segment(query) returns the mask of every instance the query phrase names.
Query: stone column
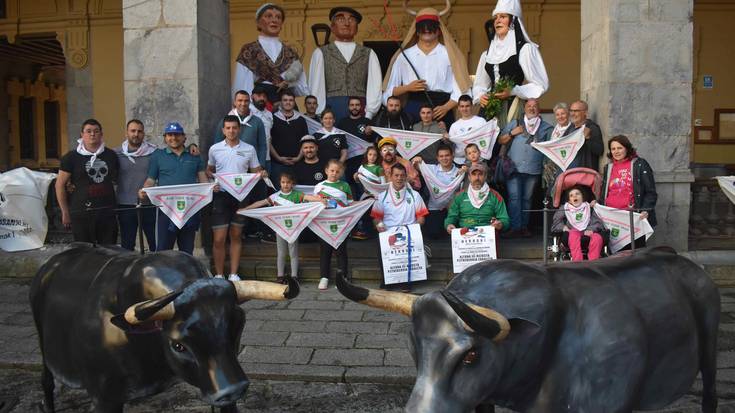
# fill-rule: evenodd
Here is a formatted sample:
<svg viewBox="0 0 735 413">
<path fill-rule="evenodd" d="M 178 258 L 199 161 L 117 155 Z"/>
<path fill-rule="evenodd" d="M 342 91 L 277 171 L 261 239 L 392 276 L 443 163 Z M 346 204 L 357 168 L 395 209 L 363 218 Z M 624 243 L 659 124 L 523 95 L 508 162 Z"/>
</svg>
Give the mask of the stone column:
<svg viewBox="0 0 735 413">
<path fill-rule="evenodd" d="M 691 132 L 693 54 L 693 0 L 583 0 L 581 4 L 581 96 L 589 103 L 590 117 L 600 123 L 606 143 L 610 137 L 620 134 L 628 136 L 640 155 L 648 161 L 654 170 L 658 200 L 656 210 L 658 224 L 650 244 L 671 246 L 681 251 L 687 249 L 690 200 L 690 184 L 694 178 L 689 169 Z"/>
<path fill-rule="evenodd" d="M 187 134 L 187 143 L 198 143 L 205 151 L 209 145 L 218 120 L 230 110 L 230 97 L 229 1 L 222 0 L 123 0 L 124 58 L 124 77 L 126 118 L 139 118 L 144 122 L 147 134 L 154 143 L 163 144 L 162 131 L 167 122 L 176 121 L 182 124 Z"/>
</svg>

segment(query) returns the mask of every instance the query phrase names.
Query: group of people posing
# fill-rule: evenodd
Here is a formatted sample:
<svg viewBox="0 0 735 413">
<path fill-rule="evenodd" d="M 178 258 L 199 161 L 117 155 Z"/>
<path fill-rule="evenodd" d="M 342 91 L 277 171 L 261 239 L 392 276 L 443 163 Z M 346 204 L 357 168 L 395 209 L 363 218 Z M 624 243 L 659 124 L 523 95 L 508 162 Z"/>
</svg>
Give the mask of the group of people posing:
<svg viewBox="0 0 735 413">
<path fill-rule="evenodd" d="M 588 107 L 582 100 L 554 105 L 555 126 L 541 119 L 538 99 L 550 86 L 538 46 L 531 41 L 523 25 L 519 0 L 500 0 L 493 12 L 493 23 L 489 29 L 490 45 L 480 58 L 474 80 L 470 80 L 465 59 L 440 17 L 446 12 L 429 8 L 418 11 L 401 49 L 392 60 L 385 81 L 375 52 L 353 41 L 363 16 L 351 7 L 335 7 L 328 13 L 335 40 L 313 51 L 308 76 L 295 51 L 278 39 L 285 15 L 283 8 L 267 2 L 255 12 L 259 38 L 243 46 L 237 58 L 232 109 L 218 124 L 205 164 L 195 145 L 185 146 L 186 136 L 180 123 L 172 122 L 163 131 L 165 147 L 159 148 L 145 141 L 144 124 L 138 120 L 128 121 L 124 143 L 114 151 L 104 146 L 101 124 L 92 118 L 82 125 L 78 148 L 63 157 L 56 189 L 64 225 L 71 227 L 75 240 L 115 244 L 119 222 L 121 246 L 132 250 L 140 220 L 151 251 L 178 248 L 191 254 L 200 221 L 198 213 L 180 229 L 154 208 L 135 208 L 146 199 L 144 187 L 211 182 L 215 174 L 252 172 L 271 179 L 276 189 L 272 195 L 262 180 L 242 203 L 216 186 L 211 211 L 215 275 L 237 279 L 244 216 L 237 213 L 241 209 L 319 201 L 337 209 L 366 196 L 375 197 L 369 219 L 362 219 L 352 234 L 358 240 L 395 226 L 426 222 L 423 230 L 430 239 L 440 238 L 455 228 L 491 225 L 508 238 L 530 236 L 528 211 L 538 182 L 550 187 L 560 170 L 530 144 L 558 139 L 583 128 L 584 143 L 570 166 L 597 169 L 604 147 L 600 128 L 587 117 Z M 610 164 L 605 170 L 604 196 L 596 201 L 617 208 L 637 208 L 655 226 L 656 193 L 652 170 L 646 161 L 638 157 L 630 141 L 623 135 L 608 140 Z M 569 233 L 575 259 L 582 257 L 576 246 L 582 237 L 590 238 L 591 249 L 601 244 L 594 234 L 603 231 L 582 194 L 570 190 L 568 202 L 555 218 L 554 228 Z M 443 134 L 442 138 L 411 159 L 401 158 L 395 138 L 375 132 L 374 127 Z M 450 138 L 484 126 L 490 113 L 501 129 L 490 161 L 482 158 L 477 145 L 452 144 Z M 270 233 L 261 226 L 255 226 L 265 239 L 276 238 L 278 251 L 278 277 L 285 277 L 285 256 L 291 257 L 291 276 L 298 276 L 298 246 Z M 447 186 L 464 173 L 465 178 L 452 195 L 439 202 L 429 191 L 426 178 Z M 326 289 L 331 277 L 331 257 L 335 249 L 321 240 L 321 288 Z M 346 241 L 336 249 L 339 271 L 348 273 Z M 359 178 L 390 185 L 381 193 L 367 192 Z M 355 157 L 345 132 L 369 144 Z M 296 96 L 305 96 L 303 114 L 296 109 Z M 230 260 L 228 272 L 224 271 L 228 236 Z M 298 184 L 315 188 L 307 193 L 297 190 Z M 583 216 L 581 222 L 570 222 L 569 217 Z M 483 116 L 473 114 L 478 105 Z M 600 254 L 588 253 L 591 260 Z"/>
</svg>

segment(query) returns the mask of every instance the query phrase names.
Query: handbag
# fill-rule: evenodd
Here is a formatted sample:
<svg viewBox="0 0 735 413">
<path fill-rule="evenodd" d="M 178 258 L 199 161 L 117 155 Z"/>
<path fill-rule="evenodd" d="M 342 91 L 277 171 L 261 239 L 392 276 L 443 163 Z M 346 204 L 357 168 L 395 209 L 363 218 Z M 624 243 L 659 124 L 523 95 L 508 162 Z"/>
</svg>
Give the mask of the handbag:
<svg viewBox="0 0 735 413">
<path fill-rule="evenodd" d="M 494 160 L 494 166 L 493 179 L 496 184 L 505 184 L 510 177 L 517 171 L 516 166 L 512 159 L 507 154 L 512 144 L 513 140 L 512 138 L 508 143 L 502 145 L 497 157 Z"/>
</svg>

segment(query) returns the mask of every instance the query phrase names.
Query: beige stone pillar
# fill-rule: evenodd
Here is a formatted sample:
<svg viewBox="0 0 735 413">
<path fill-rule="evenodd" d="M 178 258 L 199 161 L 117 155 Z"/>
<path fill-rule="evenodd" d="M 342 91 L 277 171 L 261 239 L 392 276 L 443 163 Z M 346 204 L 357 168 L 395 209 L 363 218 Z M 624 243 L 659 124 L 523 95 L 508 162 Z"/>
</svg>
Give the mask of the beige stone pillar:
<svg viewBox="0 0 735 413">
<path fill-rule="evenodd" d="M 620 134 L 628 136 L 640 155 L 648 161 L 654 170 L 658 199 L 656 211 L 658 223 L 651 244 L 668 245 L 680 250 L 687 250 L 690 195 L 690 183 L 694 180 L 689 168 L 691 132 L 693 49 L 692 0 L 583 0 L 581 4 L 581 95 L 589 104 L 591 117 L 600 124 L 606 143 L 610 137 Z"/>
</svg>

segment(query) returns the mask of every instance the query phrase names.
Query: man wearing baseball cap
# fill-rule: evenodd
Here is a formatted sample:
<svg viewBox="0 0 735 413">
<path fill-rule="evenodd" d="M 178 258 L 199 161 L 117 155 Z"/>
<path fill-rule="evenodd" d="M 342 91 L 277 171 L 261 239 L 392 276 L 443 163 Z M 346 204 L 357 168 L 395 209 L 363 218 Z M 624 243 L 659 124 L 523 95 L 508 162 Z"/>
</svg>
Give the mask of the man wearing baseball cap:
<svg viewBox="0 0 735 413">
<path fill-rule="evenodd" d="M 185 149 L 186 136 L 183 127 L 177 122 L 169 122 L 164 129 L 164 140 L 167 148 L 156 150 L 151 156 L 148 173 L 148 177 L 144 183 L 143 187 L 178 185 L 200 183 L 207 183 L 208 179 L 205 172 L 205 165 L 201 158 L 193 155 Z M 200 213 L 194 214 L 180 230 L 164 213 L 159 210 L 158 215 L 157 238 L 157 251 L 172 250 L 175 242 L 180 250 L 191 254 L 193 253 L 195 236 L 200 224 Z M 146 196 L 145 191 L 140 190 L 138 195 L 143 200 Z"/>
<path fill-rule="evenodd" d="M 456 196 L 451 203 L 444 224 L 448 233 L 458 227 L 464 228 L 491 225 L 498 231 L 509 226 L 509 217 L 502 196 L 487 185 L 486 178 L 487 168 L 481 162 L 470 166 L 468 171 L 470 179 L 470 184 L 467 189 Z"/>
<path fill-rule="evenodd" d="M 297 180 L 297 184 L 302 185 L 314 186 L 321 182 L 326 178 L 324 174 L 324 164 L 318 156 L 318 146 L 316 138 L 311 135 L 305 135 L 300 140 L 302 159 L 297 162 L 293 167 L 293 173 Z"/>
<path fill-rule="evenodd" d="M 356 97 L 360 99 L 367 118 L 371 118 L 379 111 L 381 103 L 382 73 L 379 60 L 375 52 L 368 47 L 355 43 L 354 38 L 358 30 L 358 26 L 362 20 L 362 15 L 352 7 L 337 6 L 329 11 L 329 19 L 331 23 L 331 33 L 335 35 L 335 41 L 315 49 L 311 58 L 309 74 L 309 83 L 312 94 L 316 96 L 319 103 L 317 112 L 321 113 L 327 106 L 333 110 L 337 121 L 349 116 L 348 104 L 351 97 Z"/>
</svg>

